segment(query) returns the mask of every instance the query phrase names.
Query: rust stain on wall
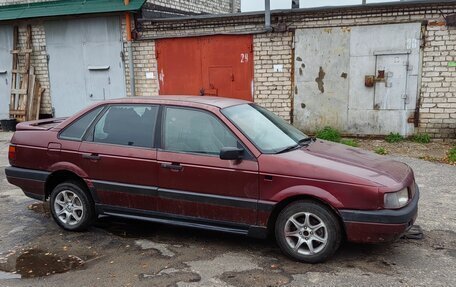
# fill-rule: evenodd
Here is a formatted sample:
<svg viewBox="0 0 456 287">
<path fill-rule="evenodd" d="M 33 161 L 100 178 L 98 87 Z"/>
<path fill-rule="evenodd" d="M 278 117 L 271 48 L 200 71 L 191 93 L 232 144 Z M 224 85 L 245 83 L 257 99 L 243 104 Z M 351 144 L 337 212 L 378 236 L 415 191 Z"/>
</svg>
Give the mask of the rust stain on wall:
<svg viewBox="0 0 456 287">
<path fill-rule="evenodd" d="M 321 93 L 324 93 L 324 84 L 323 80 L 326 74 L 321 66 L 320 65 L 318 76 L 315 80 L 316 81 L 318 85 L 318 89 L 319 89 Z"/>
</svg>

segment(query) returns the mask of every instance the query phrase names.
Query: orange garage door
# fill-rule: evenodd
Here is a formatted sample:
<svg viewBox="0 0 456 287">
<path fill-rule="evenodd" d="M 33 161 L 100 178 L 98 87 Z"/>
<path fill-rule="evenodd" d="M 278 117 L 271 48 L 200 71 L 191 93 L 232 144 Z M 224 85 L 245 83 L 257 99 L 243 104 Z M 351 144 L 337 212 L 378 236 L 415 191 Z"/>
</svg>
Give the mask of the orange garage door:
<svg viewBox="0 0 456 287">
<path fill-rule="evenodd" d="M 159 95 L 211 95 L 241 99 L 252 100 L 253 78 L 253 62 L 252 35 L 220 35 L 213 36 L 186 38 L 160 39 L 156 41 L 156 56 L 158 64 L 159 90 Z"/>
</svg>

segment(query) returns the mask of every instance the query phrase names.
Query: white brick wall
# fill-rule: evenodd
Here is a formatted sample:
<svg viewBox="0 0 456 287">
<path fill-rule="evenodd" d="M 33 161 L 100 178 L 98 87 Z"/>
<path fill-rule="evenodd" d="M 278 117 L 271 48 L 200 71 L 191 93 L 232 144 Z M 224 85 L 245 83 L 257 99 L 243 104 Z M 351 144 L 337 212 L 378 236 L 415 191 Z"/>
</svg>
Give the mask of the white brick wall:
<svg viewBox="0 0 456 287">
<path fill-rule="evenodd" d="M 147 2 L 160 5 L 171 8 L 197 13 L 210 13 L 212 14 L 237 12 L 240 10 L 240 4 L 241 0 L 220 0 L 216 1 L 208 0 L 176 0 L 172 1 L 164 0 L 147 0 Z"/>
</svg>

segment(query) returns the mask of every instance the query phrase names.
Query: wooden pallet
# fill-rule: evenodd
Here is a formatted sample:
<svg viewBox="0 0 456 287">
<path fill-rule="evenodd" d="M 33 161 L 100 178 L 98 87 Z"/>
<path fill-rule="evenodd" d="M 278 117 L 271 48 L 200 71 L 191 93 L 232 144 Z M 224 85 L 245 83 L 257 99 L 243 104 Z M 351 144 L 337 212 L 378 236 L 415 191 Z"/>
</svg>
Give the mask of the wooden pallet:
<svg viewBox="0 0 456 287">
<path fill-rule="evenodd" d="M 44 91 L 39 82 L 38 82 L 34 73 L 34 67 L 30 65 L 31 60 L 32 46 L 32 35 L 31 26 L 27 24 L 26 31 L 25 47 L 22 49 L 18 49 L 19 30 L 18 26 L 15 26 L 13 32 L 13 49 L 11 52 L 13 56 L 12 71 L 11 93 L 10 102 L 10 118 L 16 118 L 19 122 L 24 121 L 35 120 L 39 118 L 39 114 L 41 98 Z M 23 63 L 23 67 L 19 67 L 21 62 Z"/>
</svg>

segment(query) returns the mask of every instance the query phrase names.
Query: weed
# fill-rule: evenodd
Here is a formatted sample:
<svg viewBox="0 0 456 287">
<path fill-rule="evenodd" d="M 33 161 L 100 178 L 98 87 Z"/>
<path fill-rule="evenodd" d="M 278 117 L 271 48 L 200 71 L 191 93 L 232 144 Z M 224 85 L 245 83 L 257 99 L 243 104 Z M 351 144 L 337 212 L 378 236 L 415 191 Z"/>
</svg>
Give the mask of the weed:
<svg viewBox="0 0 456 287">
<path fill-rule="evenodd" d="M 321 139 L 330 141 L 335 142 L 340 142 L 341 138 L 341 134 L 335 129 L 331 127 L 327 126 L 322 129 L 317 131 L 316 133 L 316 137 Z"/>
<path fill-rule="evenodd" d="M 388 152 L 385 148 L 381 147 L 379 147 L 374 150 L 375 153 L 380 155 L 384 155 L 388 154 Z"/>
<path fill-rule="evenodd" d="M 404 139 L 403 136 L 402 136 L 398 133 L 390 133 L 389 135 L 385 137 L 385 140 L 390 143 L 396 143 L 402 141 Z"/>
<path fill-rule="evenodd" d="M 356 140 L 352 139 L 343 139 L 339 141 L 341 142 L 339 143 L 353 147 L 358 147 L 358 142 Z"/>
<path fill-rule="evenodd" d="M 456 146 L 455 146 L 449 150 L 448 154 L 448 158 L 449 162 L 454 163 L 456 163 Z"/>
<path fill-rule="evenodd" d="M 415 134 L 412 138 L 412 139 L 414 142 L 426 144 L 431 142 L 431 138 L 430 138 L 429 134 L 425 133 L 418 133 L 420 134 Z"/>
</svg>

